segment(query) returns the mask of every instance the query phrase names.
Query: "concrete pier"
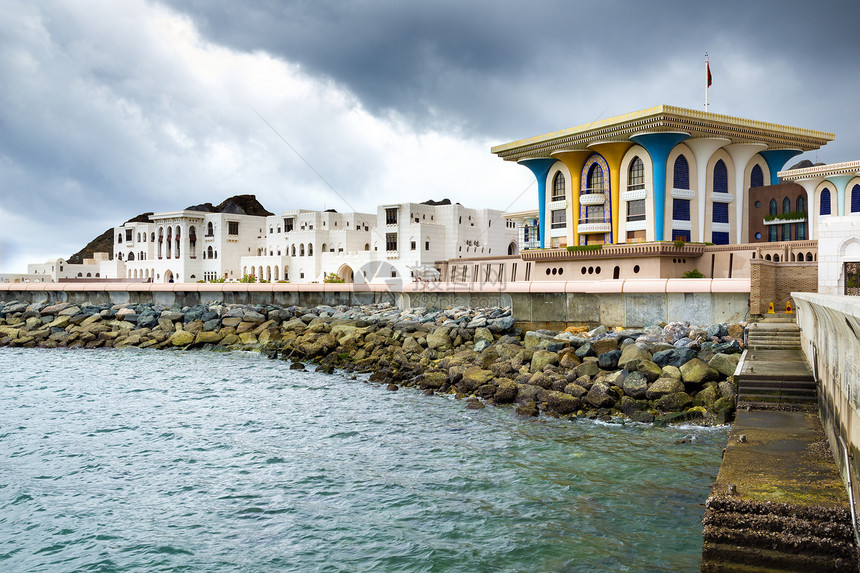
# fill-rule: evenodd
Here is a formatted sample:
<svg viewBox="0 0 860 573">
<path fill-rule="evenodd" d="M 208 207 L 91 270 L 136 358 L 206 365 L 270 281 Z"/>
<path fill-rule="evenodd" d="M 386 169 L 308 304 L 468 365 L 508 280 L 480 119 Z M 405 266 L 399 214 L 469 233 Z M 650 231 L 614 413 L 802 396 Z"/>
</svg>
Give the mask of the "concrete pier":
<svg viewBox="0 0 860 573">
<path fill-rule="evenodd" d="M 739 366 L 739 407 L 716 482 L 706 503 L 702 571 L 857 571 L 857 553 L 848 493 L 833 457 L 817 411 L 814 378 L 800 350 L 799 338 L 793 321 L 753 325 L 745 358 Z"/>
</svg>

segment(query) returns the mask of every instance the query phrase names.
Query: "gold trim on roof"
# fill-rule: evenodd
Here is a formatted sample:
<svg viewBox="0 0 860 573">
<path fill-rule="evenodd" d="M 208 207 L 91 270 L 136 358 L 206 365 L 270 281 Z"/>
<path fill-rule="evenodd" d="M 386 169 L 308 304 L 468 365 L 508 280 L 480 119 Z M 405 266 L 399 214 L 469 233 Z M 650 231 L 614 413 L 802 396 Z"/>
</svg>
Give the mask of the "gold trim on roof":
<svg viewBox="0 0 860 573">
<path fill-rule="evenodd" d="M 492 147 L 491 152 L 507 160 L 516 160 L 527 157 L 545 157 L 558 150 L 565 149 L 582 149 L 595 142 L 610 139 L 628 139 L 631 135 L 645 131 L 650 132 L 684 131 L 690 133 L 692 137 L 728 137 L 733 143 L 762 142 L 773 148 L 796 148 L 804 151 L 819 148 L 836 137 L 831 133 L 806 129 L 671 106 L 662 105 L 550 133 Z"/>
<path fill-rule="evenodd" d="M 845 174 L 860 174 L 860 161 L 846 162 L 822 165 L 798 169 L 794 169 L 779 171 L 777 175 L 780 179 L 794 180 L 801 179 L 813 176 L 820 176 L 824 177 L 832 175 Z"/>
</svg>

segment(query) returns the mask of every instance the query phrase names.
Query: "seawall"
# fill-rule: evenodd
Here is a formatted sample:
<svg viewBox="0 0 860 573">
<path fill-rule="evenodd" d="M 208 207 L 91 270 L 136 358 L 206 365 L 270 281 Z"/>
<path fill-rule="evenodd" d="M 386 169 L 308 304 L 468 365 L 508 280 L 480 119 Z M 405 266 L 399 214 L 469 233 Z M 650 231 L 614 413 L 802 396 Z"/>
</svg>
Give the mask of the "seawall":
<svg viewBox="0 0 860 573">
<path fill-rule="evenodd" d="M 848 485 L 850 476 L 851 490 L 856 501 L 860 495 L 858 484 L 860 477 L 860 297 L 816 294 L 812 293 L 791 293 L 797 304 L 797 322 L 801 330 L 801 346 L 818 382 L 818 402 L 821 421 L 844 482 Z"/>
<path fill-rule="evenodd" d="M 150 284 L 146 283 L 0 283 L 0 301 L 18 300 L 33 302 L 154 303 L 165 305 L 191 306 L 214 300 L 238 304 L 272 304 L 281 306 L 358 305 L 388 302 L 401 308 L 420 307 L 444 308 L 462 306 L 474 308 L 511 307 L 515 319 L 527 330 L 533 328 L 562 328 L 567 324 L 601 324 L 636 327 L 662 322 L 687 321 L 696 324 L 707 324 L 744 321 L 749 313 L 750 279 L 630 279 L 594 281 L 547 281 L 496 283 L 467 283 L 431 282 L 377 284 L 203 283 Z"/>
</svg>

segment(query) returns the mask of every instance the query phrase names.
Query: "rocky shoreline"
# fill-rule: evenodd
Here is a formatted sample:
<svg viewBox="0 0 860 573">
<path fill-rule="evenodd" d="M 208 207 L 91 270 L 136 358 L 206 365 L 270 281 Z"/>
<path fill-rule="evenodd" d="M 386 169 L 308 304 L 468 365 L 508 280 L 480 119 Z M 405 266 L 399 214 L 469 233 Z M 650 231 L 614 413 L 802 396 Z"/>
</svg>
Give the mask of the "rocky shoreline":
<svg viewBox="0 0 860 573">
<path fill-rule="evenodd" d="M 392 390 L 413 386 L 428 394 L 447 393 L 466 400 L 466 407 L 476 409 L 491 405 L 513 405 L 522 416 L 581 417 L 663 423 L 684 421 L 700 424 L 723 424 L 733 419 L 737 390 L 733 375 L 742 351 L 744 324 L 716 324 L 701 328 L 680 322 L 635 329 L 572 327 L 562 332 L 540 330 L 521 333 L 509 308 L 398 309 L 386 303 L 356 307 L 285 307 L 211 303 L 189 307 L 164 307 L 154 304 L 25 303 L 13 301 L 0 304 L 0 346 L 54 348 L 124 348 L 254 350 L 291 361 L 290 369 L 305 369 L 307 363 L 316 365 L 316 371 L 370 373 L 369 380 Z"/>
</svg>

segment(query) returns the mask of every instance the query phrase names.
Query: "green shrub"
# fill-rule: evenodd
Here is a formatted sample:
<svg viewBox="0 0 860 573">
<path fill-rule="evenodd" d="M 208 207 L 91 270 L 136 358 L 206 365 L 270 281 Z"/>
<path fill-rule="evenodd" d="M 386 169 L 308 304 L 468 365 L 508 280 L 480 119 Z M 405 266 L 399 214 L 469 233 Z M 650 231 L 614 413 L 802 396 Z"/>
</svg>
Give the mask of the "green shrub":
<svg viewBox="0 0 860 573">
<path fill-rule="evenodd" d="M 683 278 L 704 278 L 704 275 L 696 268 L 693 269 L 693 270 L 685 272 L 683 276 Z"/>
<path fill-rule="evenodd" d="M 324 283 L 345 283 L 345 280 L 335 273 L 325 273 L 324 278 Z"/>
<path fill-rule="evenodd" d="M 764 218 L 765 221 L 782 220 L 788 221 L 795 220 L 805 219 L 808 214 L 804 211 L 798 211 L 796 212 L 791 212 L 779 214 L 774 214 L 766 215 Z"/>
<path fill-rule="evenodd" d="M 683 246 L 687 243 L 682 239 L 679 239 L 674 241 L 674 246 L 679 249 L 685 247 Z"/>
<path fill-rule="evenodd" d="M 601 244 L 597 244 L 593 245 L 582 245 L 568 246 L 567 249 L 569 252 L 573 252 L 594 251 L 601 250 L 603 245 Z"/>
</svg>

